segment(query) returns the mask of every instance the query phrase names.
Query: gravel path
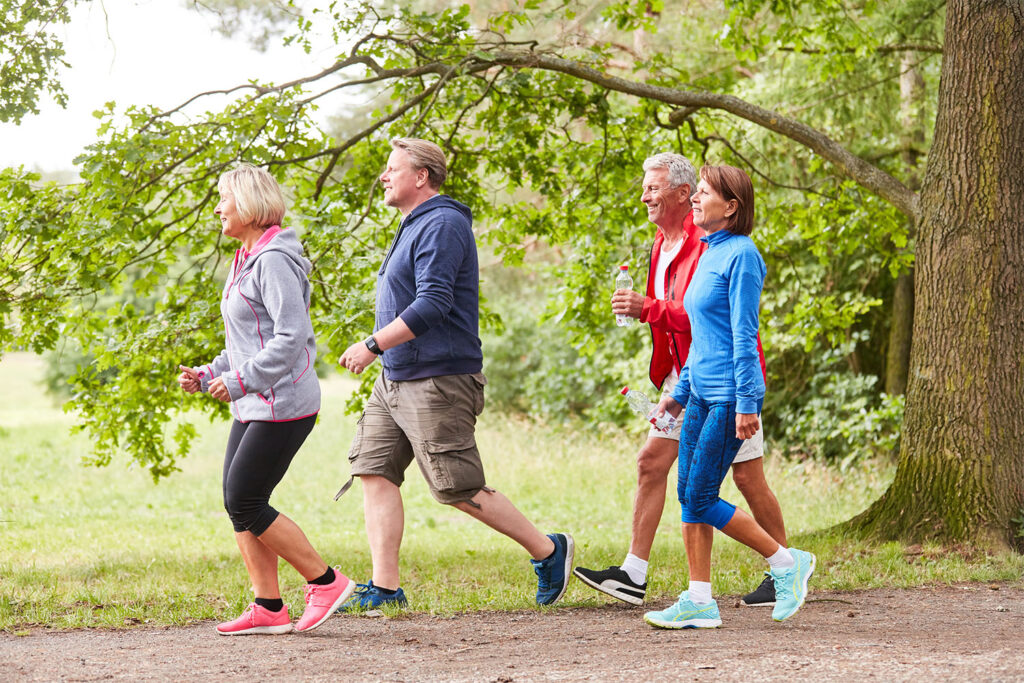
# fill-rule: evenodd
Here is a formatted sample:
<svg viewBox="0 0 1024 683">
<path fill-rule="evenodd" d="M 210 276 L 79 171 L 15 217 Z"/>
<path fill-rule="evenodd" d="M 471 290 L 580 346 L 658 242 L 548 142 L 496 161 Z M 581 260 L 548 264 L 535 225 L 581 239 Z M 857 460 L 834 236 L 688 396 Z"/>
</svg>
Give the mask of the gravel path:
<svg viewBox="0 0 1024 683">
<path fill-rule="evenodd" d="M 518 612 L 474 612 L 447 618 L 415 613 L 395 618 L 348 616 L 333 618 L 311 634 L 270 637 L 217 637 L 210 622 L 181 628 L 55 631 L 37 630 L 24 636 L 0 635 L 0 681 L 190 680 L 247 681 L 272 680 L 499 681 L 646 681 L 651 680 L 750 681 L 800 678 L 804 681 L 897 680 L 1024 681 L 1024 588 L 1019 585 L 968 585 L 904 590 L 885 589 L 846 593 L 815 591 L 799 614 L 783 624 L 772 623 L 768 608 L 741 608 L 733 597 L 720 599 L 723 628 L 705 631 L 663 631 L 642 623 L 643 609 L 616 603 L 594 608 L 572 608 Z M 663 608 L 664 599 L 647 608 Z"/>
</svg>

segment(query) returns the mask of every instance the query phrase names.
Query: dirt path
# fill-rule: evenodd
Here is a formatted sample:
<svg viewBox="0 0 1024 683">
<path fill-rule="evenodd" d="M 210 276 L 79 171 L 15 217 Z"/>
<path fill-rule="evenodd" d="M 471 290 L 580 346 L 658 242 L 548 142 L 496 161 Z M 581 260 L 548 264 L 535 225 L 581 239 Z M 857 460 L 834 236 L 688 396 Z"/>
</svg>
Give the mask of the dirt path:
<svg viewBox="0 0 1024 683">
<path fill-rule="evenodd" d="M 643 609 L 613 603 L 597 608 L 572 608 L 514 613 L 478 612 L 448 618 L 417 614 L 395 618 L 337 616 L 311 634 L 273 637 L 216 637 L 210 623 L 181 628 L 54 632 L 39 630 L 25 636 L 0 635 L 0 680 L 34 681 L 151 680 L 280 680 L 503 681 L 555 680 L 632 681 L 648 680 L 751 681 L 799 677 L 805 681 L 837 681 L 872 677 L 879 680 L 920 680 L 1024 681 L 1024 587 L 972 585 L 908 590 L 883 589 L 850 593 L 816 592 L 797 616 L 782 625 L 772 622 L 767 608 L 741 608 L 733 598 L 720 599 L 723 628 L 711 631 L 666 631 L 653 629 L 641 621 Z"/>
</svg>

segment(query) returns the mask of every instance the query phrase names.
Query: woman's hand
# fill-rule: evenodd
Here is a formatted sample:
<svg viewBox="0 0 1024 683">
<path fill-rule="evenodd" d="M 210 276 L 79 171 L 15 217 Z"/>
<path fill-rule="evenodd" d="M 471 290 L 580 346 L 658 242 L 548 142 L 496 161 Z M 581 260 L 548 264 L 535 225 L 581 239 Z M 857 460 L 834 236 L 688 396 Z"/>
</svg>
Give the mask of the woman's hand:
<svg viewBox="0 0 1024 683">
<path fill-rule="evenodd" d="M 640 319 L 645 297 L 641 294 L 632 290 L 621 289 L 615 291 L 611 300 L 612 312 L 617 315 L 622 315 L 633 318 Z"/>
<path fill-rule="evenodd" d="M 218 400 L 225 402 L 231 402 L 231 398 L 222 378 L 218 377 L 210 382 L 209 387 L 209 394 Z"/>
<path fill-rule="evenodd" d="M 744 440 L 751 438 L 757 432 L 760 427 L 759 419 L 757 414 L 743 414 L 737 413 L 736 418 L 736 438 Z"/>
<path fill-rule="evenodd" d="M 177 378 L 180 388 L 187 393 L 192 394 L 197 393 L 201 388 L 201 384 L 198 375 L 194 369 L 179 364 L 179 369 L 182 373 Z"/>
</svg>

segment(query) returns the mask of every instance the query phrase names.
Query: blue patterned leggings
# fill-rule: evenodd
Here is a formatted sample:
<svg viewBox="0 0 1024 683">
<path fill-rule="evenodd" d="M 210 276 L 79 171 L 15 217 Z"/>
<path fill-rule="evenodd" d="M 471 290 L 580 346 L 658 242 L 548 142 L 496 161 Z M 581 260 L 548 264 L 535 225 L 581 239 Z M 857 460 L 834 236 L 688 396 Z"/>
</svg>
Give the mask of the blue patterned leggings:
<svg viewBox="0 0 1024 683">
<path fill-rule="evenodd" d="M 706 402 L 691 391 L 685 411 L 679 448 L 678 467 L 678 496 L 682 509 L 682 521 L 688 523 L 705 523 L 721 530 L 733 517 L 735 506 L 719 497 L 721 485 L 743 441 L 736 437 L 736 402 Z"/>
</svg>

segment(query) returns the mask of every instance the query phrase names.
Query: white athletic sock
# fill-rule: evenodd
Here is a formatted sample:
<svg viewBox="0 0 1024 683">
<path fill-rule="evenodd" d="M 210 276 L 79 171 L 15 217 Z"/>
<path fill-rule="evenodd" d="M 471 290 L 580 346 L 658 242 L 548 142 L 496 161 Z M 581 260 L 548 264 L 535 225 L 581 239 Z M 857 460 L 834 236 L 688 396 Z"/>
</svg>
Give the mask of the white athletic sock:
<svg viewBox="0 0 1024 683">
<path fill-rule="evenodd" d="M 710 582 L 691 581 L 688 588 L 688 598 L 694 603 L 699 605 L 704 604 L 708 604 L 712 602 L 712 586 Z"/>
<path fill-rule="evenodd" d="M 766 559 L 772 569 L 787 569 L 792 567 L 795 565 L 795 561 L 789 550 L 780 545 L 778 550 L 772 555 Z"/>
<path fill-rule="evenodd" d="M 648 561 L 642 559 L 629 552 L 627 555 L 620 568 L 627 573 L 631 581 L 638 585 L 643 585 L 646 581 L 646 576 L 648 568 Z"/>
</svg>

